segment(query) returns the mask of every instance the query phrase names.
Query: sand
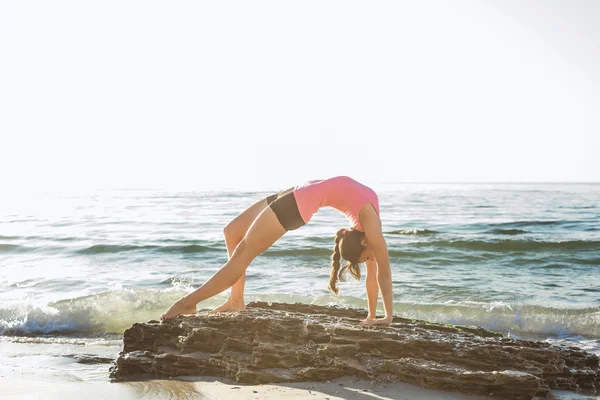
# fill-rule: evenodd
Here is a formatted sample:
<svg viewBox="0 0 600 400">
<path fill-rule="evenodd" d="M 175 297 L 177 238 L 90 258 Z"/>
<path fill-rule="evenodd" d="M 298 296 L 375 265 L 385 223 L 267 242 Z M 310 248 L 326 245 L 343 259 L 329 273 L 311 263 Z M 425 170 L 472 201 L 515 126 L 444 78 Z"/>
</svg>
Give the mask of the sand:
<svg viewBox="0 0 600 400">
<path fill-rule="evenodd" d="M 24 399 L 31 400 L 81 400 L 172 399 L 196 399 L 217 400 L 226 399 L 309 400 L 338 400 L 342 399 L 365 400 L 387 399 L 416 400 L 483 400 L 489 397 L 471 396 L 423 389 L 417 386 L 402 383 L 386 384 L 376 384 L 353 377 L 342 378 L 330 382 L 282 384 L 242 385 L 222 379 L 212 378 L 193 378 L 187 377 L 176 379 L 121 383 L 112 383 L 104 381 L 84 381 L 78 378 L 65 376 L 53 377 L 46 374 L 40 375 L 33 371 L 20 371 L 0 368 L 1 399 L 10 400 Z"/>
<path fill-rule="evenodd" d="M 327 399 L 334 400 L 345 399 L 368 400 L 380 399 L 435 400 L 443 399 L 472 400 L 486 398 L 427 390 L 417 386 L 399 383 L 389 384 L 376 384 L 353 377 L 349 377 L 327 382 L 308 382 L 288 384 L 243 385 L 223 378 L 205 377 L 183 377 L 176 379 L 121 383 L 110 383 L 108 377 L 109 364 L 79 364 L 73 355 L 83 356 L 90 355 L 112 358 L 121 350 L 122 344 L 109 346 L 74 343 L 19 343 L 0 341 L 0 400 L 24 399 L 57 400 L 117 400 L 140 399 L 264 399 L 269 400 L 290 399 Z"/>
</svg>

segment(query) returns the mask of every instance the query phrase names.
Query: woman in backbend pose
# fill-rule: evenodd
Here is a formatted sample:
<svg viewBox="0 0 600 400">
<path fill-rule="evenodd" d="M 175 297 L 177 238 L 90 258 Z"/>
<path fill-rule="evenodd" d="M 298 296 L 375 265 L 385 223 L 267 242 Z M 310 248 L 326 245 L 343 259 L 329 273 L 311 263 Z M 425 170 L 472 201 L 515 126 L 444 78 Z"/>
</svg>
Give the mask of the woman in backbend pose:
<svg viewBox="0 0 600 400">
<path fill-rule="evenodd" d="M 212 312 L 236 311 L 245 310 L 244 296 L 245 272 L 252 260 L 267 249 L 289 230 L 294 230 L 309 222 L 313 214 L 321 207 L 330 206 L 343 213 L 351 224 L 351 229 L 340 229 L 336 234 L 329 285 L 329 289 L 338 294 L 337 281 L 348 269 L 353 277 L 360 279 L 360 263 L 366 263 L 366 288 L 368 308 L 368 315 L 363 324 L 389 324 L 392 320 L 392 284 L 387 245 L 383 236 L 377 195 L 373 190 L 348 177 L 341 176 L 323 180 L 311 181 L 258 201 L 227 225 L 224 232 L 229 259 L 226 264 L 199 288 L 176 302 L 161 316 L 162 320 L 173 318 L 181 314 L 191 314 L 196 312 L 196 304 L 232 287 L 229 299 Z M 376 319 L 376 307 L 379 289 L 381 290 L 385 314 L 384 318 Z M 340 257 L 348 261 L 341 270 Z"/>
</svg>

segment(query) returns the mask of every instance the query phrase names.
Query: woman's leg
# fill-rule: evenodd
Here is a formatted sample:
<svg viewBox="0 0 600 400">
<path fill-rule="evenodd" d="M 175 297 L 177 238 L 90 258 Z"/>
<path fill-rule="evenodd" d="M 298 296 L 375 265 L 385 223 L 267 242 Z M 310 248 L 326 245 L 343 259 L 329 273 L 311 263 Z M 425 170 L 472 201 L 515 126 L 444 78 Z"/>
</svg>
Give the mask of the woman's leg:
<svg viewBox="0 0 600 400">
<path fill-rule="evenodd" d="M 248 208 L 229 223 L 224 229 L 224 234 L 228 256 L 229 260 L 233 252 L 259 214 L 268 204 L 267 199 L 261 199 Z M 245 310 L 245 305 L 243 296 L 245 283 L 245 271 L 240 278 L 232 287 L 230 298 L 223 304 L 211 312 L 232 311 Z M 189 305 L 181 310 L 180 314 L 194 314 L 196 311 L 196 305 Z"/>
<path fill-rule="evenodd" d="M 229 260 L 235 249 L 247 232 L 254 221 L 263 210 L 269 205 L 267 199 L 262 199 L 255 203 L 232 221 L 224 228 L 224 233 L 228 255 Z M 238 311 L 245 310 L 244 294 L 245 280 L 245 270 L 240 278 L 231 288 L 230 298 L 223 304 L 212 311 L 213 312 Z M 293 191 L 293 187 L 279 193 L 277 197 L 281 197 Z"/>
<path fill-rule="evenodd" d="M 162 320 L 173 318 L 187 310 L 198 303 L 220 293 L 230 287 L 238 281 L 252 260 L 267 249 L 281 237 L 286 231 L 281 224 L 273 211 L 270 207 L 266 207 L 255 220 L 246 234 L 236 247 L 231 257 L 224 266 L 199 288 L 175 303 L 161 316 Z"/>
<path fill-rule="evenodd" d="M 253 222 L 258 216 L 268 205 L 267 200 L 263 198 L 251 206 L 227 225 L 224 230 L 224 234 L 228 256 L 230 260 L 235 249 L 246 234 Z M 226 302 L 212 311 L 213 312 L 236 311 L 245 310 L 244 294 L 245 280 L 245 270 L 239 279 L 233 284 L 229 298 Z"/>
</svg>

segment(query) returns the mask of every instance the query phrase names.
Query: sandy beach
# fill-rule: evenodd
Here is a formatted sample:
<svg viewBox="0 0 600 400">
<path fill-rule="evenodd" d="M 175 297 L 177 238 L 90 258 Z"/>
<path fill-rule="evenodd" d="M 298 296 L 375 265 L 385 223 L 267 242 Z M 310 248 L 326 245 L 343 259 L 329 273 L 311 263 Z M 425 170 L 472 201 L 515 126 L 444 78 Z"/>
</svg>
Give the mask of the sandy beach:
<svg viewBox="0 0 600 400">
<path fill-rule="evenodd" d="M 35 380 L 23 376 L 17 377 L 4 375 L 0 380 L 2 387 L 2 399 L 11 400 L 48 400 L 69 399 L 104 400 L 108 398 L 112 400 L 142 399 L 205 399 L 209 400 L 232 399 L 249 399 L 332 400 L 350 399 L 361 400 L 389 399 L 408 400 L 477 400 L 490 399 L 487 397 L 471 396 L 423 389 L 417 386 L 402 383 L 384 384 L 376 384 L 353 377 L 343 378 L 328 382 L 308 382 L 288 384 L 240 385 L 229 381 L 212 378 L 181 378 L 177 380 L 162 380 L 121 383 L 75 381 Z"/>
<path fill-rule="evenodd" d="M 71 343 L 17 343 L 4 341 L 0 343 L 0 400 L 77 400 L 182 399 L 205 399 L 209 400 L 236 399 L 296 400 L 305 399 L 336 400 L 345 399 L 368 400 L 380 399 L 417 400 L 483 400 L 489 397 L 473 396 L 430 390 L 404 383 L 375 383 L 354 377 L 346 377 L 326 382 L 307 382 L 257 385 L 244 385 L 225 378 L 185 376 L 171 379 L 110 383 L 108 375 L 109 363 L 94 364 L 80 363 L 86 354 L 110 358 L 115 357 L 122 345 L 79 345 Z"/>
<path fill-rule="evenodd" d="M 311 382 L 253 385 L 242 385 L 226 379 L 210 377 L 181 377 L 169 380 L 158 380 L 118 383 L 107 382 L 105 376 L 99 377 L 97 381 L 84 380 L 74 375 L 62 373 L 49 373 L 41 367 L 36 369 L 18 369 L 0 366 L 0 399 L 5 400 L 120 400 L 141 399 L 156 400 L 169 399 L 173 400 L 186 399 L 219 400 L 223 399 L 260 400 L 382 400 L 493 400 L 493 396 L 472 396 L 463 394 L 424 389 L 418 386 L 404 383 L 374 383 L 354 377 L 346 377 L 326 382 Z M 571 392 L 552 390 L 547 400 L 596 400 L 600 397 L 585 395 Z"/>
</svg>

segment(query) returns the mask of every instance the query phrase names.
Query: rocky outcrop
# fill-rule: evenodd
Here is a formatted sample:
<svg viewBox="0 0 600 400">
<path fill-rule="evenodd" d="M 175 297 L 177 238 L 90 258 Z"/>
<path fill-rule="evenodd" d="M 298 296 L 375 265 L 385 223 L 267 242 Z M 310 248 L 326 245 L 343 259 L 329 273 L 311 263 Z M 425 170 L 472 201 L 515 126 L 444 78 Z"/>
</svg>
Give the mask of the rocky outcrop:
<svg viewBox="0 0 600 400">
<path fill-rule="evenodd" d="M 595 394 L 600 388 L 599 357 L 574 347 L 558 347 L 546 343 L 511 339 L 483 329 L 435 324 L 398 318 L 389 326 L 362 327 L 358 323 L 365 315 L 365 311 L 302 304 L 250 303 L 246 312 L 183 316 L 160 323 L 156 321 L 135 324 L 124 333 L 124 348 L 111 371 L 111 379 L 118 380 L 195 375 L 226 377 L 242 383 L 256 384 L 260 383 L 329 380 L 345 376 L 355 376 L 376 381 L 399 381 L 416 384 L 428 388 L 488 395 L 506 399 L 546 398 L 551 388 Z"/>
</svg>

